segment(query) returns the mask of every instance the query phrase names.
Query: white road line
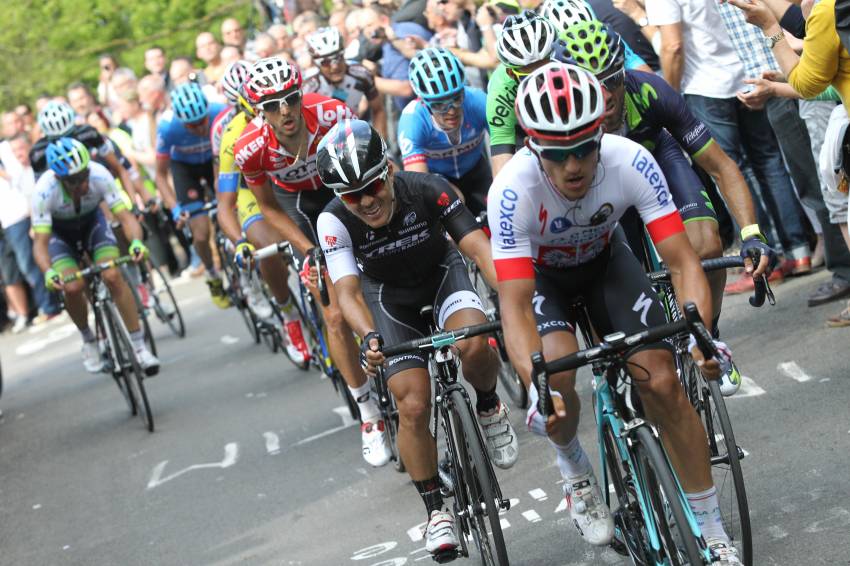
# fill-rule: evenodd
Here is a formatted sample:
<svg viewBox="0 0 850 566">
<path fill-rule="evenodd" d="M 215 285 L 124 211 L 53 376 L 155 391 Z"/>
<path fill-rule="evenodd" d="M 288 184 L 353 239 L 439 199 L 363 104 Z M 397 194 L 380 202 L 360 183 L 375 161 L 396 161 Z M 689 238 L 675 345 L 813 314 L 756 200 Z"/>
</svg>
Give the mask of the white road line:
<svg viewBox="0 0 850 566">
<path fill-rule="evenodd" d="M 356 422 L 351 416 L 349 410 L 347 406 L 340 406 L 333 409 L 333 412 L 341 417 L 343 426 L 350 426 Z"/>
<path fill-rule="evenodd" d="M 777 367 L 778 370 L 787 376 L 799 382 L 805 382 L 810 380 L 813 378 L 807 374 L 799 367 L 797 363 L 793 361 L 780 363 Z"/>
<path fill-rule="evenodd" d="M 418 542 L 424 538 L 424 530 L 427 525 L 427 522 L 423 522 L 405 531 L 412 542 Z"/>
<path fill-rule="evenodd" d="M 515 498 L 511 498 L 509 501 L 509 508 L 511 509 L 515 509 L 519 503 L 519 499 Z M 498 515 L 503 515 L 509 511 L 501 508 Z"/>
<path fill-rule="evenodd" d="M 265 439 L 266 448 L 268 455 L 276 455 L 280 453 L 280 440 L 278 435 L 270 431 L 262 433 Z"/>
<path fill-rule="evenodd" d="M 565 511 L 567 508 L 567 503 L 566 498 L 562 498 L 559 503 L 554 512 L 555 513 L 559 513 Z"/>
<path fill-rule="evenodd" d="M 162 475 L 169 460 L 161 461 L 154 469 L 146 489 L 150 490 L 193 470 L 214 468 L 218 468 L 222 469 L 230 467 L 236 463 L 238 458 L 238 443 L 227 443 L 224 448 L 224 458 L 219 462 L 192 465 L 163 478 Z"/>
<path fill-rule="evenodd" d="M 501 528 L 504 530 L 510 528 L 511 525 L 509 521 L 504 518 L 501 518 L 500 521 Z"/>
<path fill-rule="evenodd" d="M 536 511 L 532 510 L 528 510 L 523 512 L 522 511 L 522 516 L 527 520 L 532 523 L 540 522 L 542 519 Z"/>
<path fill-rule="evenodd" d="M 750 397 L 759 396 L 764 394 L 767 392 L 758 385 L 751 378 L 742 375 L 742 383 L 740 389 L 736 394 L 726 399 L 732 399 Z"/>
<path fill-rule="evenodd" d="M 235 344 L 240 341 L 240 338 L 238 337 L 227 335 L 223 335 L 220 340 L 223 344 L 230 345 Z"/>
<path fill-rule="evenodd" d="M 301 440 L 294 444 L 293 446 L 301 446 L 330 435 L 350 427 L 356 423 L 353 423 L 349 425 L 344 425 L 332 428 L 323 432 Z"/>
<path fill-rule="evenodd" d="M 783 529 L 777 525 L 769 526 L 766 530 L 769 536 L 774 540 L 782 539 L 788 536 L 788 532 Z"/>
<path fill-rule="evenodd" d="M 545 501 L 548 497 L 545 491 L 539 488 L 534 489 L 529 491 L 529 495 L 536 500 L 541 501 Z"/>
</svg>

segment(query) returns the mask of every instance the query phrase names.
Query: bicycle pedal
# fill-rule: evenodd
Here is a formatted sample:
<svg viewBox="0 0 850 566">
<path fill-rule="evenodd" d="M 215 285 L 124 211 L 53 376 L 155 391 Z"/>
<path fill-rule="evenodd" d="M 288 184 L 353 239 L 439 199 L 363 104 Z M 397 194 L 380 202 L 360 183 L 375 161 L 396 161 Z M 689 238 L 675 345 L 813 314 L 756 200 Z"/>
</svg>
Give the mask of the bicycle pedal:
<svg viewBox="0 0 850 566">
<path fill-rule="evenodd" d="M 501 509 L 506 511 L 510 510 L 511 506 L 510 499 L 501 499 L 499 503 L 500 510 Z"/>
<path fill-rule="evenodd" d="M 432 555 L 432 559 L 436 562 L 441 564 L 453 561 L 458 558 L 459 552 L 457 548 L 454 549 L 433 554 Z"/>
</svg>

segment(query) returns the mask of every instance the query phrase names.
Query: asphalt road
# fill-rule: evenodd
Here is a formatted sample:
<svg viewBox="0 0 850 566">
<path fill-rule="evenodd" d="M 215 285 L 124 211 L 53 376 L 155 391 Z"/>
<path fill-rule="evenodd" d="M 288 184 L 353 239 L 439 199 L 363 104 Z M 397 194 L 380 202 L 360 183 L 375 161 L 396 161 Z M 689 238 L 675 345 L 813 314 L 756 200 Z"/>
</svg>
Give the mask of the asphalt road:
<svg viewBox="0 0 850 566">
<path fill-rule="evenodd" d="M 420 499 L 406 477 L 389 468 L 370 469 L 359 456 L 359 431 L 344 415 L 330 384 L 316 374 L 297 371 L 285 359 L 251 343 L 237 312 L 215 310 L 199 281 L 176 287 L 186 314 L 188 337 L 177 340 L 165 327 L 155 326 L 164 371 L 147 383 L 158 430 L 146 433 L 139 418 L 131 418 L 110 377 L 86 374 L 79 359 L 79 338 L 68 320 L 56 321 L 18 336 L 0 337 L 4 388 L 0 408 L 0 565 L 228 565 L 233 564 L 397 566 L 430 562 L 417 528 L 425 517 Z M 776 287 L 777 306 L 755 310 L 741 297 L 727 298 L 721 329 L 747 379 L 745 388 L 728 403 L 739 443 L 749 454 L 743 463 L 753 521 L 756 565 L 850 565 L 850 373 L 845 359 L 850 329 L 825 329 L 822 321 L 840 306 L 805 307 L 806 293 L 827 274 L 821 273 Z M 520 436 L 520 460 L 513 469 L 497 473 L 505 495 L 515 500 L 503 517 L 512 565 L 624 564 L 620 556 L 583 545 L 563 510 L 553 454 L 544 441 L 521 428 L 521 411 L 511 414 Z M 592 418 L 585 412 L 580 432 L 583 444 L 597 459 Z M 588 379 L 582 379 L 582 397 L 589 400 Z"/>
</svg>

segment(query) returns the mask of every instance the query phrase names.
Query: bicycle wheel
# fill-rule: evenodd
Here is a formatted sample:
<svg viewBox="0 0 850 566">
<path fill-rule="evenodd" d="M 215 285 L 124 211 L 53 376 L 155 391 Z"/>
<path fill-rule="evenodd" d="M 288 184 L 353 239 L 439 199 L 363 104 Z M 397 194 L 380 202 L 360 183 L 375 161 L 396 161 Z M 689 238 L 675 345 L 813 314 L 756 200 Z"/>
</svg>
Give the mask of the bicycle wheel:
<svg viewBox="0 0 850 566">
<path fill-rule="evenodd" d="M 129 333 L 114 304 L 109 302 L 107 307 L 116 339 L 115 348 L 122 365 L 125 369 L 127 382 L 139 409 L 139 413 L 146 427 L 150 432 L 154 432 L 154 420 L 144 384 L 144 374 L 133 349 Z"/>
<path fill-rule="evenodd" d="M 122 362 L 118 357 L 118 354 L 113 354 L 113 344 L 117 344 L 117 332 L 110 320 L 104 321 L 104 316 L 100 309 L 95 306 L 94 311 L 95 326 L 96 336 L 99 344 L 104 344 L 106 351 L 104 357 L 105 363 L 108 364 L 107 368 L 125 400 L 133 416 L 137 415 L 137 404 L 129 385 L 127 373 Z"/>
<path fill-rule="evenodd" d="M 651 524 L 645 524 L 647 529 L 655 528 L 660 544 L 660 549 L 649 549 L 656 562 L 673 566 L 700 565 L 704 563 L 697 540 L 691 529 L 688 517 L 683 506 L 683 496 L 666 457 L 661 447 L 660 441 L 647 426 L 640 426 L 635 430 L 637 442 L 632 445 L 637 471 L 637 480 L 649 506 L 645 511 Z"/>
<path fill-rule="evenodd" d="M 343 397 L 352 419 L 358 422 L 361 421 L 358 405 L 346 383 L 338 369 L 334 367 L 331 372 L 330 377 L 331 381 L 336 392 Z"/>
<path fill-rule="evenodd" d="M 509 563 L 499 516 L 500 504 L 495 474 L 483 445 L 477 423 L 468 400 L 460 390 L 452 390 L 449 394 L 450 404 L 460 426 L 460 430 L 455 430 L 458 440 L 458 446 L 463 446 L 467 453 L 466 458 L 459 458 L 463 471 L 463 485 L 469 496 L 471 529 L 481 556 L 482 564 L 489 566 L 494 565 L 505 566 Z M 488 522 L 490 529 L 488 533 Z"/>
<path fill-rule="evenodd" d="M 515 369 L 510 362 L 504 343 L 504 337 L 501 330 L 495 333 L 495 337 L 496 347 L 500 357 L 501 361 L 499 372 L 499 381 L 511 400 L 515 407 L 525 410 L 529 408 L 529 403 L 528 392 Z"/>
<path fill-rule="evenodd" d="M 142 302 L 138 289 L 131 282 L 128 269 L 136 266 L 129 267 L 123 264 L 120 268 L 122 275 L 128 286 L 134 299 L 138 313 L 138 316 L 141 328 L 144 332 L 145 341 L 151 353 L 156 356 L 157 352 L 155 340 L 148 320 L 146 309 Z"/>
<path fill-rule="evenodd" d="M 174 334 L 183 339 L 186 334 L 185 323 L 180 309 L 171 287 L 159 268 L 155 265 L 149 262 L 148 271 L 148 279 L 147 283 L 154 305 L 154 312 L 160 320 L 167 324 Z"/>
<path fill-rule="evenodd" d="M 732 541 L 740 549 L 742 563 L 746 566 L 752 566 L 752 536 L 747 495 L 740 461 L 744 456 L 743 452 L 737 445 L 725 402 L 720 390 L 719 382 L 715 380 L 707 381 L 689 357 L 684 364 L 692 389 L 696 393 L 694 405 L 706 431 L 711 461 L 712 474 L 718 497 L 724 528 Z"/>
</svg>

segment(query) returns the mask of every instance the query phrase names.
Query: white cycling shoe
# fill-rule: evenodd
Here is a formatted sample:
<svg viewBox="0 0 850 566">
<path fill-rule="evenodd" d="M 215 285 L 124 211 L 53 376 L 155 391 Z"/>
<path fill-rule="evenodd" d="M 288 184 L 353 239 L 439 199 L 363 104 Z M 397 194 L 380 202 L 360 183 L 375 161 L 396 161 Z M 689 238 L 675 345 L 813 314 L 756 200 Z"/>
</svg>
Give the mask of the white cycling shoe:
<svg viewBox="0 0 850 566">
<path fill-rule="evenodd" d="M 135 351 L 137 359 L 146 376 L 150 377 L 156 375 L 159 371 L 160 363 L 157 357 L 152 354 L 147 348 L 143 348 Z"/>
<path fill-rule="evenodd" d="M 104 361 L 96 340 L 89 342 L 84 342 L 81 350 L 83 359 L 83 363 L 86 370 L 91 373 L 100 373 L 104 368 Z"/>
<path fill-rule="evenodd" d="M 263 320 L 269 320 L 273 315 L 271 304 L 262 291 L 259 280 L 255 277 L 248 281 L 243 281 L 243 287 L 248 306 L 258 319 Z M 248 278 L 243 276 L 243 280 Z"/>
<path fill-rule="evenodd" d="M 717 538 L 709 538 L 706 542 L 712 557 L 712 564 L 722 566 L 739 566 L 743 563 L 739 559 L 737 550 L 728 540 Z"/>
<path fill-rule="evenodd" d="M 479 414 L 478 419 L 483 431 L 489 455 L 493 464 L 502 469 L 508 469 L 514 465 L 518 457 L 518 442 L 516 434 L 508 418 L 509 411 L 506 405 L 500 401 L 498 407 L 492 414 L 485 416 Z"/>
<path fill-rule="evenodd" d="M 720 389 L 722 396 L 729 397 L 735 394 L 740 388 L 742 381 L 742 376 L 733 362 L 730 370 L 722 375 L 720 379 Z"/>
<path fill-rule="evenodd" d="M 361 425 L 362 449 L 364 460 L 373 467 L 380 467 L 385 465 L 389 462 L 391 455 L 388 438 L 385 431 L 385 425 L 382 419 L 375 422 L 365 422 Z"/>
<path fill-rule="evenodd" d="M 590 473 L 574 478 L 565 481 L 564 490 L 567 506 L 574 524 L 585 541 L 595 546 L 606 546 L 611 542 L 614 532 L 614 523 L 610 512 L 603 498 L 597 481 L 592 471 Z"/>
<path fill-rule="evenodd" d="M 455 521 L 453 515 L 447 511 L 441 510 L 436 510 L 431 513 L 425 532 L 425 547 L 428 552 L 432 554 L 437 554 L 452 551 L 458 547 L 460 543 L 457 537 L 455 526 Z"/>
</svg>

